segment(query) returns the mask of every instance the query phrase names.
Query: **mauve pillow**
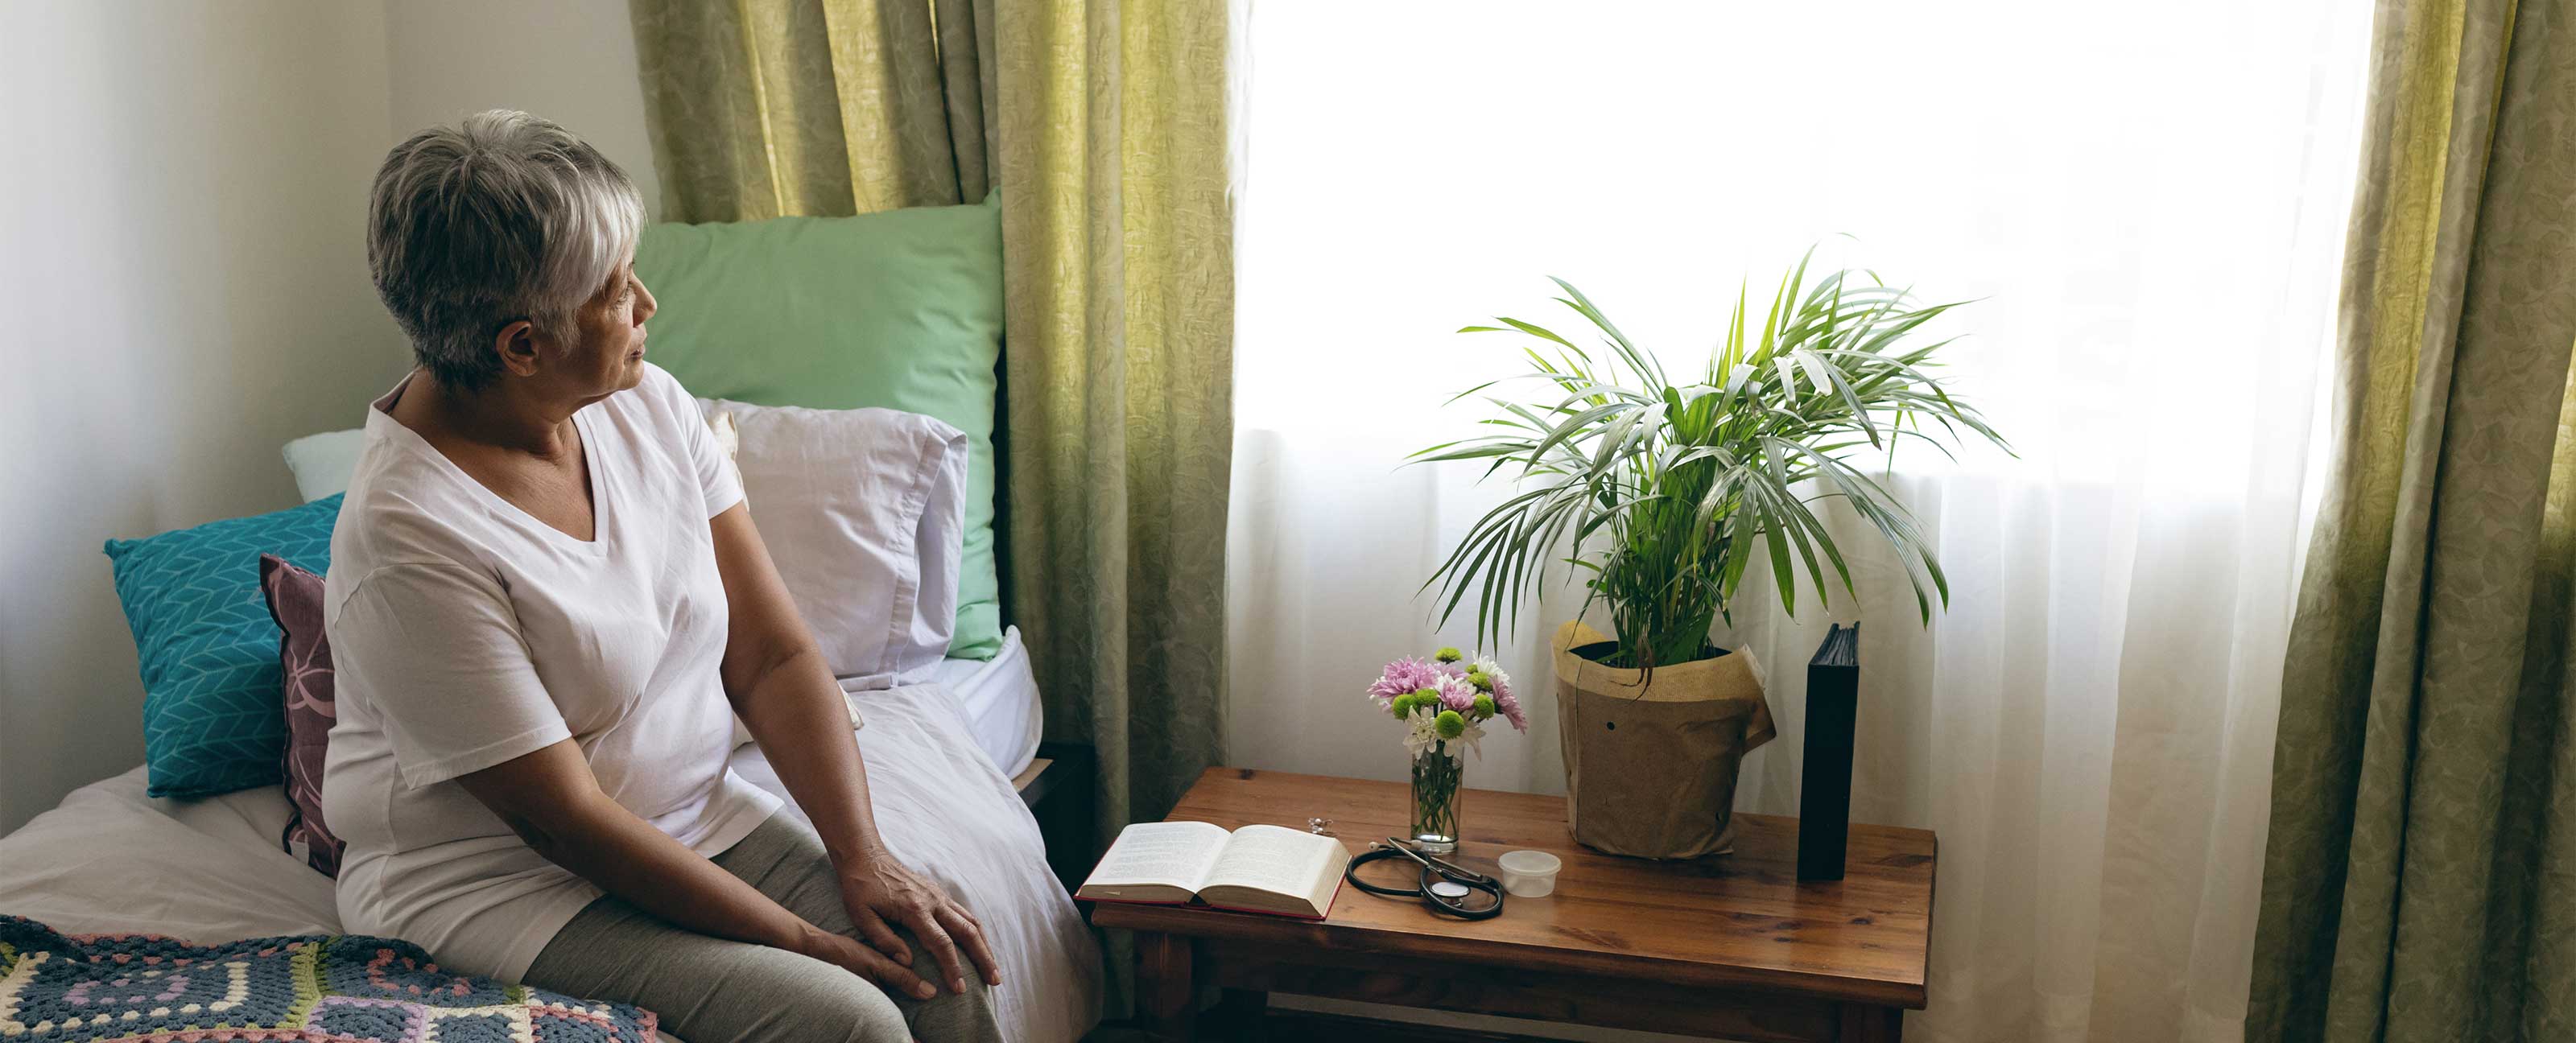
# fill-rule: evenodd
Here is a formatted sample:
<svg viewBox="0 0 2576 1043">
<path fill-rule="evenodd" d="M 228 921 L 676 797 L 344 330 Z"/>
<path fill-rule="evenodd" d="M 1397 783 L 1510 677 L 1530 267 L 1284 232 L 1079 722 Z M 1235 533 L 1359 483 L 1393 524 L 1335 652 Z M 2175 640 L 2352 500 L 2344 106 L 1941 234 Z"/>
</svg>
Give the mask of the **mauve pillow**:
<svg viewBox="0 0 2576 1043">
<path fill-rule="evenodd" d="M 329 732 L 335 719 L 333 668 L 324 623 L 324 578 L 265 553 L 260 558 L 260 583 L 271 615 L 284 633 L 279 646 L 283 676 L 283 710 L 287 736 L 283 763 L 284 787 L 293 809 L 281 839 L 284 849 L 294 855 L 300 847 L 310 867 L 335 878 L 344 844 L 329 831 L 322 811 L 322 784 Z"/>
</svg>

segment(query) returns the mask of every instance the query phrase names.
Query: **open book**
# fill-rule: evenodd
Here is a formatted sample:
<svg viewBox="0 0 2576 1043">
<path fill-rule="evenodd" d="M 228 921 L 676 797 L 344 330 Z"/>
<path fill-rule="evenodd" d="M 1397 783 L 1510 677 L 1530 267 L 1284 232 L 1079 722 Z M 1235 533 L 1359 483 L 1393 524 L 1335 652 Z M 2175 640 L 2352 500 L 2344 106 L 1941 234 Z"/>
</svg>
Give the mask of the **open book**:
<svg viewBox="0 0 2576 1043">
<path fill-rule="evenodd" d="M 1250 825 L 1231 832 L 1208 822 L 1175 821 L 1129 824 L 1076 894 L 1082 900 L 1186 905 L 1194 900 L 1211 907 L 1319 920 L 1328 913 L 1351 856 L 1339 839 L 1271 825 Z"/>
</svg>

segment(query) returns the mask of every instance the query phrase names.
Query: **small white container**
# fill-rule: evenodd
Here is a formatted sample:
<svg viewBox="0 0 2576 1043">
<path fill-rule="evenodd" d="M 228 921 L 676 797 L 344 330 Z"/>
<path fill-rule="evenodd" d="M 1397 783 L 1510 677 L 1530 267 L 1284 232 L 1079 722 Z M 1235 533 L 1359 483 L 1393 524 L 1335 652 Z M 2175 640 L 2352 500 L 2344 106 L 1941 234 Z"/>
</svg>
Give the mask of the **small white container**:
<svg viewBox="0 0 2576 1043">
<path fill-rule="evenodd" d="M 1545 897 L 1552 894 L 1562 863 L 1558 857 L 1544 852 L 1531 850 L 1516 850 L 1505 853 L 1497 859 L 1504 887 L 1511 896 L 1530 898 Z"/>
</svg>

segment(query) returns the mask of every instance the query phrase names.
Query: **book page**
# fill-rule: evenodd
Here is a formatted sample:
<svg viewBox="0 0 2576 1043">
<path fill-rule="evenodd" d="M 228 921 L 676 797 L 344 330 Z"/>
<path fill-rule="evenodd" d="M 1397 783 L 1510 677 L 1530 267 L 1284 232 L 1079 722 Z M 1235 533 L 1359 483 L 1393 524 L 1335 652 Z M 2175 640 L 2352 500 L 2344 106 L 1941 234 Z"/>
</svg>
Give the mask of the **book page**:
<svg viewBox="0 0 2576 1043">
<path fill-rule="evenodd" d="M 1224 828 L 1210 823 L 1181 821 L 1131 824 L 1124 829 L 1082 887 L 1086 889 L 1140 885 L 1163 885 L 1194 893 L 1208 880 L 1210 869 L 1226 846 L 1228 835 Z"/>
<path fill-rule="evenodd" d="M 1348 865 L 1353 857 L 1345 846 L 1336 844 L 1332 856 L 1316 873 L 1306 897 L 1307 903 L 1318 916 L 1329 912 L 1343 882 Z"/>
<path fill-rule="evenodd" d="M 1301 899 L 1313 894 L 1322 865 L 1337 865 L 1347 859 L 1347 849 L 1335 838 L 1269 825 L 1251 825 L 1236 831 L 1207 875 L 1207 884 L 1253 889 Z"/>
</svg>

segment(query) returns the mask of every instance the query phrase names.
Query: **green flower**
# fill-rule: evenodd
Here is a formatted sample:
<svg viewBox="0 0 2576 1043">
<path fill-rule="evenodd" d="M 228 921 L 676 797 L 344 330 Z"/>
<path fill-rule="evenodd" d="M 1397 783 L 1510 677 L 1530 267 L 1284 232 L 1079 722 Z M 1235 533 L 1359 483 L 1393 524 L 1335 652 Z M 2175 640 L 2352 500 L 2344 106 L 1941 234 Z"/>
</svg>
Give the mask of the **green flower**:
<svg viewBox="0 0 2576 1043">
<path fill-rule="evenodd" d="M 1490 694 L 1480 694 L 1475 697 L 1473 704 L 1473 710 L 1478 720 L 1490 719 L 1496 711 L 1495 701 Z"/>
<path fill-rule="evenodd" d="M 1394 717 L 1400 720 L 1409 717 L 1411 711 L 1416 704 L 1416 697 L 1410 693 L 1395 696 L 1391 701 L 1390 709 Z"/>
<path fill-rule="evenodd" d="M 1492 691 L 1494 684 L 1493 678 L 1479 669 L 1470 668 L 1464 679 L 1479 691 L 1488 692 Z"/>
<path fill-rule="evenodd" d="M 1418 706 L 1437 706 L 1440 702 L 1440 694 L 1437 689 L 1428 687 L 1415 690 L 1413 695 Z"/>
<path fill-rule="evenodd" d="M 1434 657 L 1436 661 L 1444 664 L 1459 662 L 1464 658 L 1461 650 L 1454 646 L 1446 646 L 1437 650 Z"/>
<path fill-rule="evenodd" d="M 1454 739 L 1463 735 L 1466 725 L 1464 718 L 1455 710 L 1442 710 L 1435 719 L 1438 732 L 1443 739 Z"/>
</svg>

